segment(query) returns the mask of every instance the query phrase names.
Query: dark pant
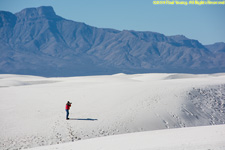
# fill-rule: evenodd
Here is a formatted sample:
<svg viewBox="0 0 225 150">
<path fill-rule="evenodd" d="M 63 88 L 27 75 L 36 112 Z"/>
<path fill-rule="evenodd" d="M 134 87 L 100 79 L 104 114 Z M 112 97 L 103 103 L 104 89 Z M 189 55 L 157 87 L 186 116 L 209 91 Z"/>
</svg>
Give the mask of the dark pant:
<svg viewBox="0 0 225 150">
<path fill-rule="evenodd" d="M 70 110 L 66 109 L 66 119 L 70 118 L 69 117 L 69 111 Z"/>
</svg>

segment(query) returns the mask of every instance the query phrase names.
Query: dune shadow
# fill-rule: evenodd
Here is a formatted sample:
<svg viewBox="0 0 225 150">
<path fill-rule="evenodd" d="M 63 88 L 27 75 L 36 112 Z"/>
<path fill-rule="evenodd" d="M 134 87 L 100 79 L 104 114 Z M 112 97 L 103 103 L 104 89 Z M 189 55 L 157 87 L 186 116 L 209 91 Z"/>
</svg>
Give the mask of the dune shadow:
<svg viewBox="0 0 225 150">
<path fill-rule="evenodd" d="M 68 120 L 77 120 L 90 121 L 97 121 L 99 119 L 86 118 L 71 118 Z"/>
</svg>

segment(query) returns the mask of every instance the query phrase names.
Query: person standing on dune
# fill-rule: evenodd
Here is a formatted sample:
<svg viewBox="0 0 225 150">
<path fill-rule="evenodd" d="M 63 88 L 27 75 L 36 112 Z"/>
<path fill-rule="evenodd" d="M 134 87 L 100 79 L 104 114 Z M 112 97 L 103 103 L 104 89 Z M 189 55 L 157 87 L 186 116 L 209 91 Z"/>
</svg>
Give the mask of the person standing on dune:
<svg viewBox="0 0 225 150">
<path fill-rule="evenodd" d="M 66 120 L 69 120 L 69 110 L 71 106 L 72 103 L 68 101 L 66 105 Z"/>
</svg>

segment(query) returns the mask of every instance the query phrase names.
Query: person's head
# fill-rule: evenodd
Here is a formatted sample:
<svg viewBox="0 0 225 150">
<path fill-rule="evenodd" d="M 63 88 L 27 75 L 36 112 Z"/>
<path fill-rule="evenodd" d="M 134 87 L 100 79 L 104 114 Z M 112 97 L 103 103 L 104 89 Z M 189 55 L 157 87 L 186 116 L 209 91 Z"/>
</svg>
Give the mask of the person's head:
<svg viewBox="0 0 225 150">
<path fill-rule="evenodd" d="M 68 101 L 67 104 L 72 104 L 72 103 Z"/>
</svg>

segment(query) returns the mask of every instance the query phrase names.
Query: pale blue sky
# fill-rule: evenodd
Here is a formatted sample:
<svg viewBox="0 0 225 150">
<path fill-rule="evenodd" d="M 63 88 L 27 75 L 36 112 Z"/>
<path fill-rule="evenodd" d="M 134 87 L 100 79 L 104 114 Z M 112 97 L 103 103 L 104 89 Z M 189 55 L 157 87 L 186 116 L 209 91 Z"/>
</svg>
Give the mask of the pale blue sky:
<svg viewBox="0 0 225 150">
<path fill-rule="evenodd" d="M 186 6 L 170 5 L 153 5 L 152 0 L 0 0 L 0 10 L 9 11 L 15 13 L 20 11 L 25 8 L 32 7 L 47 6 L 51 6 L 55 9 L 56 14 L 64 18 L 80 22 L 83 22 L 89 25 L 97 27 L 111 28 L 121 30 L 151 31 L 161 33 L 167 35 L 174 35 L 181 34 L 191 39 L 195 39 L 199 41 L 203 44 L 211 44 L 217 42 L 225 42 L 225 5 L 217 5 L 213 6 L 211 5 L 205 6 L 190 5 Z"/>
</svg>

